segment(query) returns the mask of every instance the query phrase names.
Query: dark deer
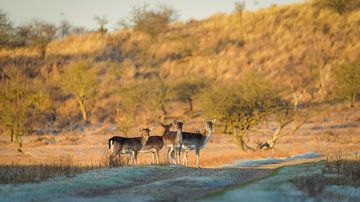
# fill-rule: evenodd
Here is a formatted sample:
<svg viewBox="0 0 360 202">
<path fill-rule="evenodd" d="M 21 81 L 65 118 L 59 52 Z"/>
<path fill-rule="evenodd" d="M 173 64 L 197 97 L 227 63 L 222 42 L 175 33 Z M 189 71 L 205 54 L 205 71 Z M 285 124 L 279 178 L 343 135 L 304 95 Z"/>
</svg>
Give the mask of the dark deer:
<svg viewBox="0 0 360 202">
<path fill-rule="evenodd" d="M 152 162 L 154 165 L 155 161 L 155 157 L 156 159 L 157 164 L 159 164 L 159 153 L 161 149 L 162 149 L 164 145 L 163 136 L 167 133 L 169 132 L 172 126 L 171 122 L 170 124 L 166 124 L 160 123 L 161 126 L 164 127 L 164 131 L 162 135 L 162 136 L 150 136 L 147 142 L 140 151 L 142 153 L 152 153 Z"/>
<path fill-rule="evenodd" d="M 152 129 L 146 128 L 139 128 L 139 131 L 141 135 L 140 137 L 135 137 L 131 138 L 115 136 L 109 139 L 108 141 L 109 149 L 111 153 L 109 159 L 109 163 L 116 155 L 125 154 L 130 154 L 134 165 L 137 165 L 137 156 L 139 152 L 142 148 L 146 144 L 148 140 Z"/>
</svg>

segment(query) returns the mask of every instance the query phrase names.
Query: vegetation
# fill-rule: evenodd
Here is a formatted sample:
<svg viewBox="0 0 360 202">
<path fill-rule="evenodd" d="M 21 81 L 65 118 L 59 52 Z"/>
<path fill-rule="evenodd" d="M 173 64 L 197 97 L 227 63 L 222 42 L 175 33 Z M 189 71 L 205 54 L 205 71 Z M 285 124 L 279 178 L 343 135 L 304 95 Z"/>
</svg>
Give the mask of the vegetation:
<svg viewBox="0 0 360 202">
<path fill-rule="evenodd" d="M 45 95 L 41 91 L 41 86 L 37 85 L 32 81 L 26 79 L 22 71 L 18 69 L 13 67 L 14 68 L 8 68 L 2 73 L 0 83 L 0 126 L 6 130 L 10 135 L 11 142 L 14 142 L 21 146 L 21 141 L 20 137 L 31 132 L 32 126 L 37 120 L 38 122 L 37 116 L 42 110 L 46 109 L 46 99 Z"/>
<path fill-rule="evenodd" d="M 150 8 L 147 4 L 139 7 L 134 7 L 129 17 L 127 22 L 125 21 L 120 22 L 121 25 L 127 27 L 132 27 L 136 31 L 138 31 L 146 33 L 153 37 L 157 36 L 159 34 L 164 31 L 168 28 L 169 24 L 177 19 L 176 10 L 168 6 L 162 5 L 155 9 Z"/>
<path fill-rule="evenodd" d="M 317 6 L 321 8 L 325 8 L 333 10 L 342 15 L 347 12 L 360 8 L 360 2 L 357 0 L 314 0 L 313 2 L 315 6 Z"/>
<path fill-rule="evenodd" d="M 56 118 L 46 118 L 43 123 L 52 123 L 57 131 L 83 124 L 79 117 L 87 121 L 89 113 L 94 123 L 118 123 L 122 132 L 126 134 L 135 124 L 148 124 L 162 118 L 174 117 L 183 118 L 185 111 L 198 111 L 202 117 L 210 116 L 219 120 L 227 133 L 231 130 L 243 149 L 252 148 L 246 142 L 246 134 L 263 124 L 278 122 L 272 138 L 258 145 L 263 149 L 271 149 L 282 136 L 293 134 L 284 128 L 289 126 L 294 132 L 307 116 L 302 114 L 302 108 L 328 101 L 333 94 L 347 100 L 354 100 L 356 81 L 350 83 L 338 75 L 356 75 L 356 62 L 345 64 L 344 61 L 358 61 L 360 37 L 360 14 L 358 9 L 346 9 L 346 18 L 326 9 L 320 9 L 314 4 L 309 3 L 270 7 L 253 12 L 244 11 L 244 4 L 237 3 L 232 14 L 217 14 L 203 20 L 191 20 L 187 22 L 176 22 L 176 10 L 163 6 L 153 9 L 146 6 L 134 8 L 122 29 L 112 33 L 89 33 L 65 21 L 56 26 L 43 21 L 33 21 L 22 26 L 12 26 L 11 19 L 2 11 L 0 36 L 9 44 L 1 44 L 0 57 L 0 69 L 15 68 L 25 73 L 19 88 L 35 96 L 39 85 L 46 83 L 51 111 L 44 112 L 45 116 L 55 113 Z M 32 113 L 35 107 L 29 107 L 26 112 L 26 123 L 32 117 L 41 118 L 37 113 Z M 28 132 L 32 130 L 29 124 L 23 124 Z M 2 122 L 3 131 L 11 131 Z M 5 82 L 4 78 L 1 85 L 11 85 Z M 76 36 L 71 34 L 86 32 Z M 1 100 L 10 100 L 3 96 Z M 186 103 L 186 107 L 178 103 Z"/>
<path fill-rule="evenodd" d="M 84 61 L 79 61 L 81 62 L 76 62 L 72 64 L 65 68 L 64 79 L 63 77 L 62 85 L 67 91 L 74 95 L 79 105 L 80 111 L 81 111 L 83 120 L 87 122 L 88 118 L 86 104 L 86 100 L 90 98 L 94 95 L 97 85 L 97 78 L 95 73 L 91 71 L 91 63 Z"/>
<path fill-rule="evenodd" d="M 343 99 L 344 99 L 350 102 L 350 106 L 353 107 L 360 94 L 360 61 L 359 59 L 355 61 L 341 66 L 334 71 L 334 78 L 336 82 L 335 94 L 338 98 Z"/>
</svg>

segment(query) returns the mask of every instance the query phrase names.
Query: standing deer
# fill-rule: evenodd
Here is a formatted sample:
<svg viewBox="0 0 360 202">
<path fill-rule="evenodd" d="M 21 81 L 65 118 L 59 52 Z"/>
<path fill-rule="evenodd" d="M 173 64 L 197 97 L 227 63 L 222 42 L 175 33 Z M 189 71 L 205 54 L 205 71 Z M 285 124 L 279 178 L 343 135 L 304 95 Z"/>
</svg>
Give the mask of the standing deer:
<svg viewBox="0 0 360 202">
<path fill-rule="evenodd" d="M 163 136 L 163 139 L 164 143 L 168 149 L 167 155 L 169 162 L 174 164 L 178 163 L 178 158 L 177 160 L 176 155 L 172 155 L 172 153 L 176 151 L 176 147 L 180 147 L 178 146 L 181 145 L 182 141 L 182 130 L 184 123 L 184 121 L 176 121 L 175 119 L 174 124 L 175 125 L 176 125 L 177 130 L 175 131 L 170 131 L 171 124 L 165 125 L 166 124 L 161 124 L 165 129 Z"/>
<path fill-rule="evenodd" d="M 200 150 L 203 149 L 209 140 L 211 136 L 216 119 L 212 120 L 204 120 L 203 122 L 205 125 L 205 131 L 204 133 L 196 132 L 182 132 L 182 142 L 181 146 L 176 149 L 183 150 L 184 150 L 183 164 L 186 165 L 188 164 L 188 160 L 187 156 L 188 152 L 194 150 L 196 155 L 196 166 L 199 166 Z M 180 157 L 180 150 L 179 152 L 179 159 Z"/>
<path fill-rule="evenodd" d="M 152 162 L 154 165 L 155 161 L 155 156 L 157 164 L 159 164 L 159 153 L 161 149 L 162 149 L 164 145 L 163 136 L 170 131 L 170 129 L 172 125 L 171 123 L 166 125 L 161 123 L 161 124 L 164 128 L 164 132 L 163 132 L 162 136 L 150 136 L 146 144 L 142 148 L 140 151 L 140 153 L 147 153 L 151 152 L 152 154 Z"/>
<path fill-rule="evenodd" d="M 136 137 L 130 138 L 115 136 L 109 139 L 108 142 L 109 148 L 111 153 L 109 159 L 109 163 L 116 155 L 125 154 L 130 154 L 134 165 L 137 165 L 137 156 L 142 147 L 146 144 L 149 138 L 150 133 L 152 129 L 146 128 L 139 128 L 139 131 L 141 135 L 140 137 Z"/>
</svg>

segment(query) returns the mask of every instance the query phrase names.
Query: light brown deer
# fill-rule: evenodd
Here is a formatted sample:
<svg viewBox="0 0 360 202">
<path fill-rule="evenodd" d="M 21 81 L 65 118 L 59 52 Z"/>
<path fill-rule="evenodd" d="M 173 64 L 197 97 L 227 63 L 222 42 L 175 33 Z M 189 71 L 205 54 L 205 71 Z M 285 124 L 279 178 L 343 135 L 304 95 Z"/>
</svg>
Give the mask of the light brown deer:
<svg viewBox="0 0 360 202">
<path fill-rule="evenodd" d="M 159 164 L 159 153 L 161 149 L 162 149 L 164 145 L 163 136 L 170 131 L 170 129 L 172 126 L 172 124 L 164 124 L 160 123 L 164 129 L 162 136 L 150 136 L 146 144 L 142 148 L 140 151 L 140 153 L 152 153 L 152 163 L 154 164 L 156 158 L 156 163 Z"/>
<path fill-rule="evenodd" d="M 214 125 L 216 120 L 215 119 L 213 120 L 204 120 L 203 122 L 205 125 L 205 132 L 202 133 L 198 132 L 180 132 L 182 133 L 182 137 L 181 150 L 183 150 L 184 151 L 183 164 L 186 165 L 188 164 L 188 157 L 187 159 L 188 152 L 194 150 L 196 155 L 196 166 L 199 166 L 200 150 L 203 149 L 209 140 L 212 134 Z M 180 150 L 180 146 L 176 149 Z M 180 154 L 179 157 L 180 159 Z"/>
<path fill-rule="evenodd" d="M 166 132 L 164 132 L 163 137 L 164 144 L 165 144 L 168 149 L 167 155 L 168 159 L 169 162 L 174 164 L 178 163 L 178 158 L 177 160 L 176 155 L 172 155 L 172 153 L 176 151 L 176 147 L 178 147 L 181 145 L 182 141 L 182 136 L 181 134 L 184 123 L 184 121 L 176 121 L 175 119 L 174 124 L 175 125 L 177 130 L 175 131 L 166 130 Z M 166 129 L 166 126 L 170 125 L 171 124 L 165 125 L 166 124 L 160 124 Z"/>
<path fill-rule="evenodd" d="M 108 142 L 109 148 L 111 153 L 109 159 L 109 163 L 116 155 L 125 154 L 129 154 L 131 155 L 131 159 L 134 165 L 137 165 L 137 156 L 139 152 L 142 148 L 147 142 L 149 138 L 152 127 L 151 129 L 147 128 L 139 128 L 139 131 L 141 135 L 140 137 L 135 137 L 131 138 L 115 136 L 109 139 Z"/>
</svg>

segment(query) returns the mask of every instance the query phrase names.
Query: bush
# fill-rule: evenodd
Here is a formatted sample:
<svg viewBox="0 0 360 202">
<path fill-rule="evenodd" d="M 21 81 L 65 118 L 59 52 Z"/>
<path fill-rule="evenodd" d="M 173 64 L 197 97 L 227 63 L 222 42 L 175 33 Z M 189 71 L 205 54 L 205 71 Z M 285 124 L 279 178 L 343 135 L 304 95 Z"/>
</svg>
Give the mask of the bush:
<svg viewBox="0 0 360 202">
<path fill-rule="evenodd" d="M 335 70 L 333 76 L 335 80 L 336 84 L 335 92 L 335 96 L 340 99 L 349 101 L 350 102 L 350 106 L 353 107 L 357 99 L 360 92 L 360 58 L 355 61 L 347 64 L 345 64 L 341 66 Z"/>
<path fill-rule="evenodd" d="M 144 5 L 140 7 L 134 7 L 130 14 L 128 22 L 120 22 L 121 25 L 127 27 L 132 27 L 136 31 L 144 32 L 152 36 L 152 37 L 156 36 L 160 33 L 167 29 L 168 24 L 176 20 L 177 18 L 176 10 L 170 7 L 164 5 L 160 5 L 157 9 L 151 9 L 148 5 Z"/>
</svg>

